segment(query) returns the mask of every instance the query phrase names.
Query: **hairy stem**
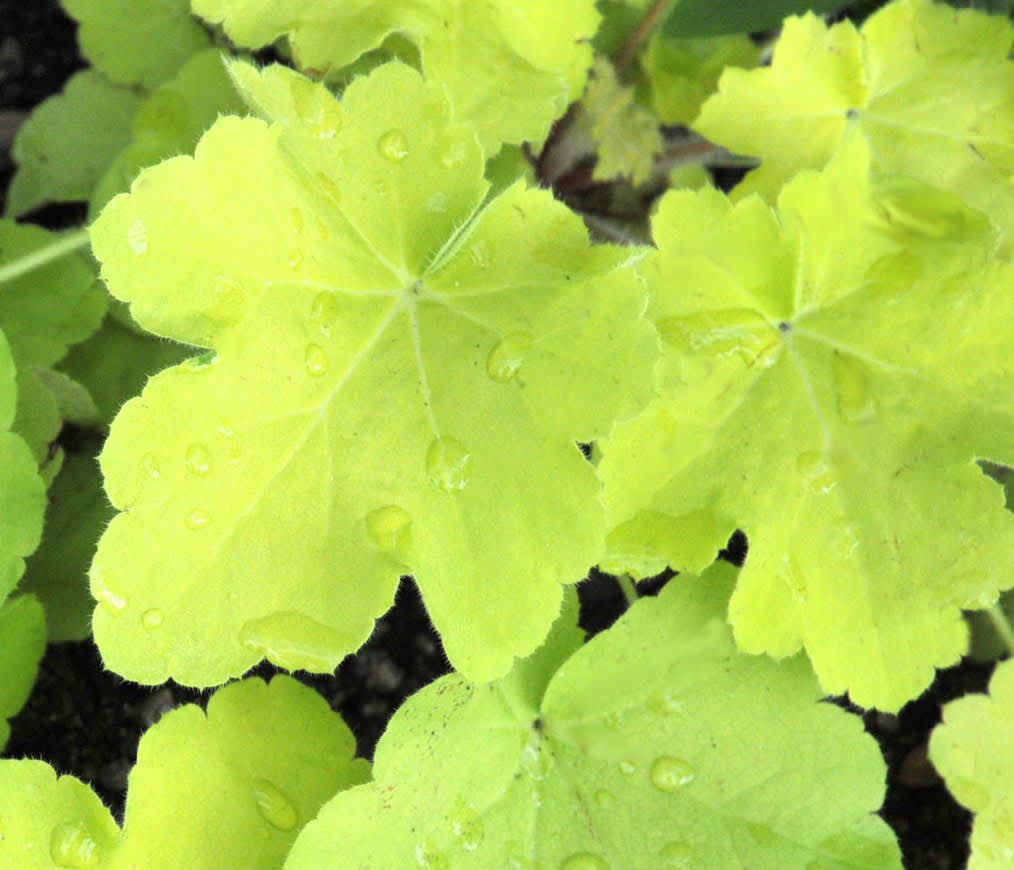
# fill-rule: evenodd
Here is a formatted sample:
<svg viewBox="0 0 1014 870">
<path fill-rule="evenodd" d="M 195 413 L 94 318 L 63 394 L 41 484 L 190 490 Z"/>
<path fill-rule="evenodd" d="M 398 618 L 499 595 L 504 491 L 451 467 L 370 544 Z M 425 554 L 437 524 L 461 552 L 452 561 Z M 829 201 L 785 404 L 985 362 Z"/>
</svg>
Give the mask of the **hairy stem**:
<svg viewBox="0 0 1014 870">
<path fill-rule="evenodd" d="M 986 611 L 996 631 L 1001 638 L 1009 652 L 1014 653 L 1014 631 L 1003 610 L 998 603 L 990 606 Z"/>
<path fill-rule="evenodd" d="M 89 234 L 87 228 L 80 228 L 64 235 L 54 242 L 16 259 L 0 267 L 0 284 L 10 281 L 83 248 L 87 247 L 89 243 Z"/>
</svg>

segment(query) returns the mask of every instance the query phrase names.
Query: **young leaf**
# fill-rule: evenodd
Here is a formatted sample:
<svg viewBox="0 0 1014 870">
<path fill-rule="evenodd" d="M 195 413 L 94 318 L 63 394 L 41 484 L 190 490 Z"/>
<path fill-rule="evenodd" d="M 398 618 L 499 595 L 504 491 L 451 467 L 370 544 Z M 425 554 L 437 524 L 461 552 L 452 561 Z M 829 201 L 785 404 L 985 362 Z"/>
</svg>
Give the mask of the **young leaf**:
<svg viewBox="0 0 1014 870">
<path fill-rule="evenodd" d="M 1014 540 L 1014 517 L 1003 509 L 1003 491 L 976 466 L 976 457 L 1014 458 L 1014 394 L 1007 334 L 995 326 L 1012 315 L 1014 274 L 1007 264 L 993 260 L 988 231 L 976 245 L 971 240 L 984 222 L 955 197 L 916 185 L 870 183 L 865 145 L 855 137 L 822 174 L 802 173 L 784 189 L 776 212 L 754 196 L 733 205 L 716 191 L 670 193 L 661 204 L 653 224 L 658 253 L 646 268 L 654 294 L 651 312 L 669 349 L 662 398 L 637 420 L 619 426 L 602 445 L 600 469 L 615 536 L 631 551 L 637 541 L 649 554 L 657 539 L 689 530 L 716 546 L 738 525 L 749 537 L 750 552 L 728 612 L 742 649 L 785 657 L 804 645 L 827 693 L 849 692 L 857 704 L 895 710 L 931 682 L 934 667 L 956 663 L 968 643 L 959 608 L 986 606 L 1013 578 L 996 567 L 1007 565 Z"/>
<path fill-rule="evenodd" d="M 371 49 L 377 48 L 392 32 L 403 35 L 418 45 L 426 77 L 443 85 L 457 120 L 475 122 L 484 150 L 493 154 L 503 143 L 542 142 L 551 124 L 582 91 L 592 59 L 589 42 L 601 19 L 592 0 L 498 0 L 449 4 L 441 0 L 368 0 L 351 5 L 340 0 L 192 0 L 195 13 L 214 23 L 222 23 L 231 40 L 244 47 L 260 47 L 287 35 L 299 68 L 321 72 L 346 66 Z"/>
<path fill-rule="evenodd" d="M 1014 28 L 1008 19 L 917 0 L 895 0 L 867 19 L 860 32 L 847 20 L 829 28 L 813 14 L 787 20 L 770 66 L 750 71 L 729 68 L 720 80 L 719 93 L 707 101 L 693 127 L 712 140 L 742 154 L 759 156 L 763 163 L 735 189 L 737 198 L 756 191 L 773 200 L 780 186 L 802 168 L 822 168 L 849 130 L 867 139 L 879 172 L 909 176 L 958 194 L 1010 232 L 1014 229 L 1014 200 L 1007 193 L 1007 179 L 1014 166 L 1014 65 L 1007 59 Z"/>
<path fill-rule="evenodd" d="M 86 200 L 111 161 L 130 139 L 130 122 L 140 101 L 138 94 L 128 87 L 113 84 L 93 70 L 85 70 L 72 77 L 60 94 L 50 98 L 37 107 L 19 130 L 12 148 L 12 155 L 18 166 L 7 193 L 6 213 L 11 216 L 23 214 L 47 202 Z"/>
<path fill-rule="evenodd" d="M 485 870 L 536 867 L 569 870 L 657 870 L 661 867 L 726 867 L 777 868 L 833 867 L 900 868 L 900 855 L 889 827 L 873 814 L 883 798 L 884 762 L 857 719 L 819 700 L 820 692 L 803 657 L 783 662 L 737 654 L 723 616 L 734 569 L 722 563 L 700 578 L 676 578 L 654 599 L 640 599 L 618 623 L 564 660 L 556 651 L 547 659 L 558 665 L 543 693 L 541 680 L 520 704 L 516 673 L 499 683 L 476 687 L 451 674 L 415 694 L 396 714 L 377 748 L 373 782 L 338 794 L 300 834 L 285 865 L 286 870 L 321 870 L 341 865 L 369 870 L 409 867 Z"/>
<path fill-rule="evenodd" d="M 540 643 L 559 608 L 561 584 L 579 580 L 602 553 L 603 521 L 594 471 L 574 443 L 601 437 L 616 417 L 635 413 L 650 397 L 657 338 L 643 315 L 643 289 L 625 264 L 631 251 L 590 246 L 581 221 L 546 193 L 516 184 L 484 206 L 483 157 L 470 128 L 451 124 L 441 90 L 397 62 L 351 84 L 340 104 L 324 89 L 283 68 L 236 74 L 252 102 L 275 120 L 223 118 L 203 137 L 194 158 L 176 158 L 140 174 L 130 194 L 114 198 L 92 229 L 106 283 L 144 326 L 159 334 L 214 348 L 215 354 L 159 374 L 119 413 L 102 456 L 107 492 L 120 513 L 105 531 L 91 570 L 96 637 L 108 666 L 140 682 L 218 683 L 267 657 L 284 667 L 328 671 L 367 638 L 375 618 L 390 605 L 400 574 L 414 573 L 452 662 L 475 679 L 493 678 Z M 154 608 L 165 618 L 147 627 L 143 615 Z"/>
<path fill-rule="evenodd" d="M 33 595 L 20 595 L 0 604 L 0 751 L 5 746 L 10 733 L 7 720 L 19 711 L 27 699 L 34 683 L 38 664 L 44 652 L 47 638 L 44 611 L 38 600 Z M 0 838 L 4 835 L 2 816 L 0 816 Z"/>
<path fill-rule="evenodd" d="M 370 772 L 367 762 L 353 759 L 354 741 L 351 733 L 320 696 L 288 677 L 276 676 L 269 685 L 257 678 L 231 684 L 212 696 L 206 713 L 192 704 L 167 713 L 141 737 L 137 763 L 130 774 L 123 832 L 87 785 L 69 776 L 56 779 L 50 766 L 31 760 L 0 760 L 0 866 L 31 870 L 51 870 L 54 866 L 79 870 L 125 870 L 173 866 L 197 870 L 219 870 L 223 867 L 277 870 L 299 830 L 336 791 L 364 781 Z"/>
<path fill-rule="evenodd" d="M 1009 788 L 1014 771 L 1014 731 L 1010 728 L 1014 715 L 1014 661 L 1004 661 L 998 665 L 991 679 L 988 695 L 971 694 L 946 705 L 943 712 L 943 724 L 934 729 L 930 743 L 930 757 L 957 801 L 975 813 L 971 837 L 971 855 L 968 865 L 969 870 L 987 870 L 1009 866 L 1014 859 L 1014 796 Z"/>
<path fill-rule="evenodd" d="M 189 56 L 208 46 L 208 35 L 190 13 L 189 0 L 59 0 L 67 13 L 80 23 L 78 38 L 82 54 L 96 69 L 115 82 L 152 88 L 169 79 Z"/>
</svg>

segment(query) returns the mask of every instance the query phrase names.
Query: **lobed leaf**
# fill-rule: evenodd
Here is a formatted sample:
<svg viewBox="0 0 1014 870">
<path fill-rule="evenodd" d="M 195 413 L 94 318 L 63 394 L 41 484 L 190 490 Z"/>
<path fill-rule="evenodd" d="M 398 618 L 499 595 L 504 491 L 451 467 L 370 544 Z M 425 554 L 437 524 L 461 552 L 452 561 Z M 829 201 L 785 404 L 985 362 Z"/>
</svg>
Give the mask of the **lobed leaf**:
<svg viewBox="0 0 1014 870">
<path fill-rule="evenodd" d="M 341 0 L 191 0 L 196 14 L 223 27 L 231 39 L 242 47 L 260 48 L 286 35 L 299 68 L 320 74 L 347 66 L 368 51 L 378 48 L 391 34 L 400 34 L 418 46 L 425 75 L 444 87 L 457 120 L 475 122 L 484 150 L 493 154 L 503 143 L 542 142 L 552 123 L 583 90 L 592 56 L 589 42 L 601 20 L 592 0 L 495 0 L 485 3 L 437 0 L 357 0 L 352 4 Z"/>
<path fill-rule="evenodd" d="M 1014 453 L 1014 392 L 1004 331 L 996 328 L 1011 309 L 1014 272 L 994 256 L 989 229 L 958 198 L 918 185 L 871 181 L 865 144 L 855 137 L 822 174 L 802 173 L 783 190 L 775 211 L 753 196 L 734 205 L 716 191 L 670 193 L 661 203 L 653 225 L 658 251 L 646 268 L 653 293 L 651 313 L 667 345 L 661 398 L 636 420 L 620 425 L 601 446 L 613 568 L 696 567 L 739 526 L 749 536 L 750 552 L 728 610 L 738 643 L 746 651 L 786 656 L 805 646 L 825 692 L 848 693 L 857 704 L 895 710 L 931 682 L 934 667 L 956 663 L 968 644 L 959 609 L 985 606 L 1014 581 L 1008 567 L 1014 524 L 1000 487 L 980 473 L 976 458 L 1009 461 Z"/>
<path fill-rule="evenodd" d="M 700 578 L 676 578 L 654 599 L 640 599 L 616 625 L 577 650 L 566 625 L 555 628 L 551 645 L 499 682 L 477 687 L 452 674 L 416 693 L 396 714 L 377 748 L 373 782 L 337 794 L 300 834 L 285 865 L 286 870 L 312 870 L 349 865 L 365 870 L 396 867 L 461 868 L 560 868 L 564 870 L 656 870 L 660 867 L 843 868 L 900 868 L 900 855 L 889 827 L 873 814 L 883 798 L 884 763 L 857 719 L 819 701 L 820 692 L 803 658 L 779 663 L 736 653 L 723 613 L 734 571 L 720 564 Z M 743 722 L 750 722 L 751 740 L 743 741 Z"/>
<path fill-rule="evenodd" d="M 968 865 L 969 870 L 987 870 L 1009 866 L 1014 857 L 1014 798 L 1009 787 L 1014 759 L 1014 737 L 1010 725 L 1014 711 L 1014 665 L 1009 661 L 999 663 L 990 682 L 989 695 L 971 694 L 947 704 L 943 711 L 943 723 L 933 730 L 929 748 L 931 761 L 946 781 L 948 788 L 957 800 L 975 814 L 971 835 L 971 854 Z"/>
<path fill-rule="evenodd" d="M 579 580 L 602 553 L 603 519 L 595 474 L 574 443 L 605 435 L 615 418 L 635 413 L 651 395 L 657 338 L 643 316 L 643 287 L 627 268 L 631 251 L 591 246 L 580 220 L 543 192 L 516 183 L 484 206 L 483 156 L 470 128 L 452 123 L 440 89 L 396 62 L 352 83 L 340 104 L 324 89 L 281 67 L 233 72 L 250 100 L 275 122 L 224 117 L 203 137 L 194 158 L 175 158 L 140 174 L 129 195 L 114 198 L 92 229 L 106 284 L 142 325 L 159 334 L 214 348 L 215 353 L 159 374 L 119 413 L 102 456 L 107 492 L 117 510 L 91 566 L 95 635 L 108 666 L 140 682 L 218 683 L 266 657 L 286 668 L 328 671 L 366 640 L 374 619 L 390 605 L 400 574 L 413 573 L 453 663 L 476 680 L 495 677 L 540 643 L 560 606 L 561 584 Z"/>
<path fill-rule="evenodd" d="M 707 101 L 693 127 L 705 136 L 741 154 L 760 156 L 762 163 L 734 191 L 737 199 L 756 191 L 773 201 L 780 186 L 801 169 L 823 167 L 847 134 L 859 135 L 868 142 L 878 173 L 912 177 L 957 194 L 988 215 L 1009 234 L 1014 228 L 1014 201 L 1007 195 L 1008 181 L 1014 168 L 1014 66 L 1008 58 L 1014 26 L 1007 18 L 918 0 L 893 0 L 865 21 L 860 31 L 848 20 L 829 27 L 812 14 L 787 20 L 770 66 L 750 71 L 729 68 L 720 79 L 718 94 Z"/>
</svg>

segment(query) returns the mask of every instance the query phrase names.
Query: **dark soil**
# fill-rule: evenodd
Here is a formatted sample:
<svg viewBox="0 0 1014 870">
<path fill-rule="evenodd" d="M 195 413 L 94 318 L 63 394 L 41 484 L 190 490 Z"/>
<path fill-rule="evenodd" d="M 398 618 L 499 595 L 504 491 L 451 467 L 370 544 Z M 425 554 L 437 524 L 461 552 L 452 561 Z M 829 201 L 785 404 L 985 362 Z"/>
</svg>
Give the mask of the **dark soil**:
<svg viewBox="0 0 1014 870">
<path fill-rule="evenodd" d="M 209 694 L 171 684 L 155 688 L 139 687 L 103 670 L 93 643 L 52 644 L 42 663 L 36 687 L 25 709 L 12 721 L 12 735 L 4 756 L 38 758 L 91 784 L 116 815 L 121 818 L 127 774 L 134 763 L 139 738 L 164 712 L 186 702 L 204 703 Z M 969 692 L 984 692 L 993 667 L 967 662 L 939 673 L 931 688 L 895 716 L 857 710 L 844 699 L 831 700 L 863 717 L 867 730 L 877 738 L 888 765 L 887 795 L 881 813 L 898 834 L 907 870 L 958 870 L 966 865 L 971 816 L 953 801 L 926 757 L 926 744 L 944 703 Z M 317 689 L 343 717 L 357 737 L 359 755 L 369 758 L 392 712 L 412 693 L 449 669 L 439 641 L 429 622 L 413 583 L 403 581 L 395 606 L 378 624 L 370 642 L 356 655 L 347 659 L 333 676 L 299 676 Z M 0 0 L 0 191 L 5 190 L 11 174 L 5 161 L 10 135 L 25 111 L 60 88 L 69 76 L 83 65 L 75 44 L 75 29 L 54 0 Z M 604 629 L 623 612 L 627 601 L 613 578 L 594 573 L 581 587 L 583 625 L 590 633 Z M 746 552 L 746 540 L 738 535 L 723 555 L 740 563 Z M 663 576 L 637 585 L 640 594 L 655 594 L 667 578 Z M 252 672 L 266 677 L 275 670 L 263 665 Z"/>
</svg>

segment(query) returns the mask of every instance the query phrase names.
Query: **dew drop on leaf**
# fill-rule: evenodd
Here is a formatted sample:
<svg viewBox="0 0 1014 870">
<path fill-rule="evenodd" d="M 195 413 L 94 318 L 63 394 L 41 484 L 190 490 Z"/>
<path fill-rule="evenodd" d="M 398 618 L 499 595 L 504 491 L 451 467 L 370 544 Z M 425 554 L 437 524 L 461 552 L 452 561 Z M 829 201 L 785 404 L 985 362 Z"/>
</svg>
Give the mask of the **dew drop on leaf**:
<svg viewBox="0 0 1014 870">
<path fill-rule="evenodd" d="M 430 843 L 416 844 L 415 850 L 417 866 L 423 870 L 450 870 L 450 862 L 446 856 L 438 849 Z"/>
<path fill-rule="evenodd" d="M 340 312 L 340 307 L 334 293 L 325 291 L 318 294 L 312 301 L 310 315 L 311 323 L 326 336 L 330 338 L 330 328 L 338 319 Z"/>
<path fill-rule="evenodd" d="M 425 459 L 426 472 L 430 478 L 438 487 L 447 492 L 454 492 L 462 490 L 467 486 L 471 477 L 471 454 L 460 442 L 451 437 L 442 437 L 434 440 L 428 448 Z"/>
<path fill-rule="evenodd" d="M 138 219 L 133 222 L 128 228 L 127 233 L 127 240 L 131 249 L 136 256 L 140 256 L 146 253 L 148 249 L 148 242 L 147 229 L 144 223 Z"/>
<path fill-rule="evenodd" d="M 399 163 L 407 157 L 409 152 L 408 142 L 405 134 L 401 130 L 392 129 L 383 134 L 378 140 L 377 147 L 381 156 L 392 163 Z"/>
<path fill-rule="evenodd" d="M 326 357 L 323 350 L 319 345 L 313 344 L 308 344 L 305 350 L 305 368 L 309 375 L 313 377 L 319 377 L 326 373 L 328 365 Z"/>
<path fill-rule="evenodd" d="M 441 162 L 444 167 L 448 169 L 454 169 L 461 165 L 465 160 L 467 156 L 465 145 L 463 142 L 453 142 L 446 148 L 441 157 Z"/>
<path fill-rule="evenodd" d="M 491 351 L 487 360 L 487 373 L 495 381 L 506 382 L 513 378 L 524 362 L 525 356 L 532 343 L 532 336 L 526 332 L 516 332 L 505 336 Z"/>
<path fill-rule="evenodd" d="M 189 446 L 186 452 L 185 463 L 188 472 L 197 476 L 203 476 L 209 473 L 211 466 L 211 454 L 207 447 L 201 443 L 194 443 Z"/>
<path fill-rule="evenodd" d="M 806 451 L 797 456 L 796 463 L 797 470 L 804 479 L 809 488 L 819 494 L 825 495 L 831 492 L 837 484 L 832 471 L 826 462 L 822 453 L 818 451 Z"/>
<path fill-rule="evenodd" d="M 364 517 L 368 534 L 375 544 L 383 551 L 395 554 L 404 554 L 408 551 L 411 541 L 411 516 L 402 508 L 396 505 L 386 505 L 370 512 Z"/>
<path fill-rule="evenodd" d="M 127 604 L 127 599 L 115 593 L 105 582 L 105 572 L 93 566 L 91 574 L 91 584 L 94 597 L 114 615 L 118 614 L 123 611 Z"/>
<path fill-rule="evenodd" d="M 673 841 L 667 844 L 660 851 L 661 866 L 662 870 L 691 870 L 695 865 L 695 851 L 690 845 L 684 842 Z"/>
<path fill-rule="evenodd" d="M 618 766 L 621 773 L 628 776 L 633 775 L 637 770 L 637 766 L 631 761 L 626 760 L 619 762 Z"/>
<path fill-rule="evenodd" d="M 50 855 L 57 867 L 75 870 L 92 870 L 100 865 L 102 858 L 100 848 L 82 824 L 76 823 L 62 823 L 53 828 L 50 839 Z"/>
<path fill-rule="evenodd" d="M 145 611 L 142 615 L 141 621 L 144 628 L 151 630 L 159 627 L 163 624 L 164 618 L 163 612 L 160 609 L 154 608 Z"/>
<path fill-rule="evenodd" d="M 560 866 L 560 870 L 610 870 L 609 864 L 601 857 L 593 853 L 587 852 L 579 852 L 571 855 L 562 862 Z"/>
<path fill-rule="evenodd" d="M 156 457 L 153 453 L 146 453 L 141 460 L 141 466 L 144 473 L 153 479 L 157 479 L 160 475 L 160 469 L 158 461 Z"/>
<path fill-rule="evenodd" d="M 466 851 L 475 851 L 481 843 L 485 834 L 483 823 L 481 818 L 477 811 L 462 798 L 458 799 L 449 816 L 454 834 Z"/>
<path fill-rule="evenodd" d="M 836 351 L 832 356 L 832 374 L 839 415 L 845 423 L 859 423 L 870 419 L 877 413 L 865 366 L 857 358 Z"/>
<path fill-rule="evenodd" d="M 207 510 L 200 508 L 195 508 L 188 513 L 184 521 L 187 528 L 193 530 L 199 530 L 207 526 L 211 521 L 211 515 Z"/>
<path fill-rule="evenodd" d="M 428 197 L 425 203 L 426 209 L 431 212 L 439 213 L 446 212 L 448 205 L 447 195 L 441 191 L 436 191 Z"/>
<path fill-rule="evenodd" d="M 647 705 L 650 710 L 658 715 L 674 717 L 684 714 L 684 706 L 675 693 L 671 690 L 666 690 L 648 701 Z"/>
<path fill-rule="evenodd" d="M 663 791 L 674 792 L 691 782 L 695 777 L 695 772 L 692 766 L 686 761 L 670 756 L 661 756 L 653 762 L 650 772 L 650 780 L 655 787 Z"/>
<path fill-rule="evenodd" d="M 616 799 L 612 792 L 600 788 L 595 795 L 595 799 L 598 806 L 604 809 L 607 809 L 615 805 Z"/>
<path fill-rule="evenodd" d="M 274 827 L 282 831 L 292 830 L 298 822 L 298 813 L 289 799 L 273 784 L 267 780 L 258 778 L 253 781 L 253 794 L 258 811 L 263 818 Z"/>
</svg>

